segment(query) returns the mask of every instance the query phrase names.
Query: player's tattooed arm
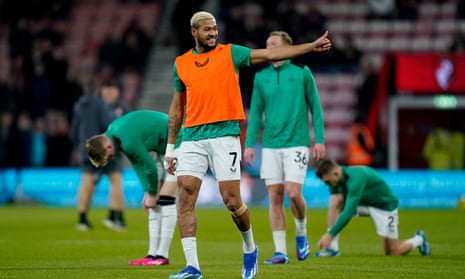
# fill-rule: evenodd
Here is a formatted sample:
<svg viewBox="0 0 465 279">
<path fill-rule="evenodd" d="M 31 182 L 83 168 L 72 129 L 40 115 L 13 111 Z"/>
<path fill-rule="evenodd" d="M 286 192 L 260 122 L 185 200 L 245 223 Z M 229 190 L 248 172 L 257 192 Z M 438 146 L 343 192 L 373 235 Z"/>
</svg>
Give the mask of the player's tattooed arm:
<svg viewBox="0 0 465 279">
<path fill-rule="evenodd" d="M 184 119 L 185 97 L 185 92 L 180 93 L 176 93 L 173 97 L 169 112 L 168 137 L 168 144 L 174 144 L 175 142 Z"/>
</svg>

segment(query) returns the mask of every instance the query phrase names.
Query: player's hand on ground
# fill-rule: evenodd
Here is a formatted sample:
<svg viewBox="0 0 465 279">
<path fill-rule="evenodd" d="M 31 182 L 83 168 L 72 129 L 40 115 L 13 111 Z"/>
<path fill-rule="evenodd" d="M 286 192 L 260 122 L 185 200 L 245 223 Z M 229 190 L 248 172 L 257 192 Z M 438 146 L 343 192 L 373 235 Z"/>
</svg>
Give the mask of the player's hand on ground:
<svg viewBox="0 0 465 279">
<path fill-rule="evenodd" d="M 329 248 L 330 245 L 333 238 L 329 233 L 325 233 L 320 239 L 318 242 L 318 247 L 322 250 Z"/>
<path fill-rule="evenodd" d="M 165 156 L 164 160 L 164 164 L 165 170 L 169 173 L 173 175 L 175 175 L 176 167 L 176 158 L 170 157 Z"/>
<path fill-rule="evenodd" d="M 313 42 L 315 46 L 314 47 L 313 51 L 320 52 L 324 51 L 328 51 L 331 47 L 332 45 L 331 41 L 328 36 L 328 31 L 325 31 L 325 33 Z"/>
<path fill-rule="evenodd" d="M 158 199 L 158 195 L 152 195 L 147 192 L 145 192 L 144 195 L 142 202 L 142 206 L 143 206 L 145 212 L 148 213 L 148 209 L 151 208 L 155 208 L 157 204 Z"/>
<path fill-rule="evenodd" d="M 243 156 L 243 160 L 247 165 L 251 166 L 255 158 L 254 148 L 245 148 Z"/>
<path fill-rule="evenodd" d="M 326 150 L 324 144 L 315 144 L 312 148 L 312 154 L 316 161 L 317 162 L 325 158 L 326 154 Z"/>
</svg>

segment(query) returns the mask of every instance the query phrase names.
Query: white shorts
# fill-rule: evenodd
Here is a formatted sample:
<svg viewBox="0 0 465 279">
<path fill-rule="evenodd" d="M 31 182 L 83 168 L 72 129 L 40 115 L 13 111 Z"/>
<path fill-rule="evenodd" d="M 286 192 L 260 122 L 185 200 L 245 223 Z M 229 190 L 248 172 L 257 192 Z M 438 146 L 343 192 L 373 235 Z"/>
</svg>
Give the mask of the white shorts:
<svg viewBox="0 0 465 279">
<path fill-rule="evenodd" d="M 398 229 L 399 221 L 398 213 L 398 209 L 391 211 L 387 211 L 372 207 L 366 206 L 359 206 L 360 209 L 366 209 L 368 212 L 375 225 L 377 233 L 379 236 L 391 239 L 398 239 L 399 235 Z"/>
<path fill-rule="evenodd" d="M 176 176 L 169 173 L 165 171 L 165 175 L 164 180 L 166 182 L 176 182 L 177 184 L 177 178 Z"/>
<path fill-rule="evenodd" d="M 286 181 L 300 183 L 301 185 L 306 177 L 309 158 L 309 148 L 305 146 L 300 147 L 282 148 L 275 149 L 267 148 L 263 148 L 262 153 L 262 159 L 260 173 L 260 177 L 264 180 L 266 185 L 278 184 L 282 184 Z"/>
<path fill-rule="evenodd" d="M 188 175 L 197 177 L 202 180 L 208 169 L 210 170 L 217 181 L 223 181 L 240 180 L 241 176 L 241 170 L 240 166 L 241 156 L 241 148 L 240 141 L 238 136 L 227 136 L 225 137 L 221 137 L 195 141 L 188 141 L 182 142 L 177 152 L 177 165 L 176 176 Z"/>
</svg>

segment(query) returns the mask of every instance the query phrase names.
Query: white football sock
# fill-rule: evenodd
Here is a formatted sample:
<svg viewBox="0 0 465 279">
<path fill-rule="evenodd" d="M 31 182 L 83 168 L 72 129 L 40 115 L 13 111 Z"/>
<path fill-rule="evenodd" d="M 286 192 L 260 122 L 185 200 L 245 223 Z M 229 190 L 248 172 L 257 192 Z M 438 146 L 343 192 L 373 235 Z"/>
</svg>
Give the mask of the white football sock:
<svg viewBox="0 0 465 279">
<path fill-rule="evenodd" d="M 286 236 L 286 231 L 282 230 L 284 231 L 273 231 L 272 234 L 274 244 L 275 248 L 275 252 L 280 252 L 286 255 L 287 255 Z"/>
<path fill-rule="evenodd" d="M 305 217 L 304 219 L 300 220 L 295 218 L 294 221 L 295 221 L 296 231 L 296 236 L 306 236 L 307 232 L 307 218 Z"/>
<path fill-rule="evenodd" d="M 162 217 L 161 212 L 160 206 L 156 206 L 155 208 L 149 208 L 148 222 L 149 238 L 149 246 L 148 255 L 150 255 L 155 256 L 160 242 L 161 228 Z"/>
<path fill-rule="evenodd" d="M 161 206 L 161 216 L 162 220 L 161 227 L 160 242 L 157 250 L 157 254 L 166 258 L 169 258 L 169 250 L 175 229 L 176 224 L 177 220 L 177 214 L 176 203 L 171 205 L 167 205 Z"/>
<path fill-rule="evenodd" d="M 338 235 L 334 236 L 330 244 L 329 248 L 336 251 L 339 251 L 339 234 L 336 234 Z"/>
<path fill-rule="evenodd" d="M 186 261 L 186 265 L 190 265 L 200 270 L 197 252 L 196 239 L 196 237 L 186 237 L 181 239 L 183 249 Z"/>
<path fill-rule="evenodd" d="M 412 249 L 414 249 L 422 245 L 423 243 L 423 238 L 417 235 L 415 235 L 415 236 L 411 238 L 406 240 L 406 242 L 412 245 Z"/>
<path fill-rule="evenodd" d="M 256 246 L 254 241 L 252 228 L 251 225 L 249 230 L 244 232 L 240 231 L 241 237 L 242 235 L 243 245 L 243 252 L 246 253 L 251 253 L 255 250 Z"/>
</svg>

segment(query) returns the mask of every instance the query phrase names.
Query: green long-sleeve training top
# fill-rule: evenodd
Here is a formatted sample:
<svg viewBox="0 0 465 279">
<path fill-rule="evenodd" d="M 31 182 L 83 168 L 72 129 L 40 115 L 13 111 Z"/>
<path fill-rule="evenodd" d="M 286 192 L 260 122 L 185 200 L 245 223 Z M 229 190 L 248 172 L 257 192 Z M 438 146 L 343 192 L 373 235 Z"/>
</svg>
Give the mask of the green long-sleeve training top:
<svg viewBox="0 0 465 279">
<path fill-rule="evenodd" d="M 329 187 L 331 194 L 339 193 L 343 195 L 345 199 L 344 207 L 334 225 L 330 229 L 328 233 L 335 237 L 348 223 L 356 212 L 357 206 L 369 206 L 388 211 L 395 210 L 398 206 L 398 199 L 378 172 L 372 168 L 367 166 L 342 166 L 342 175 L 337 185 L 333 187 Z"/>
<path fill-rule="evenodd" d="M 271 65 L 257 72 L 254 79 L 254 84 L 250 109 L 245 147 L 253 147 L 258 137 L 262 122 L 262 116 L 265 115 L 265 119 L 262 140 L 262 146 L 265 148 L 282 148 L 300 146 L 310 146 L 309 109 L 311 114 L 315 136 L 315 143 L 324 144 L 324 120 L 323 113 L 319 98 L 318 91 L 314 78 L 310 70 L 307 66 L 294 64 L 288 59 L 283 65 L 276 67 Z"/>
<path fill-rule="evenodd" d="M 121 152 L 125 154 L 131 163 L 137 175 L 144 190 L 155 196 L 158 191 L 158 174 L 157 167 L 149 152 L 153 151 L 159 154 L 164 154 L 166 148 L 168 133 L 168 115 L 157 111 L 140 110 L 131 112 L 118 118 L 111 122 L 105 133 L 110 139 L 114 145 L 116 152 Z"/>
</svg>

